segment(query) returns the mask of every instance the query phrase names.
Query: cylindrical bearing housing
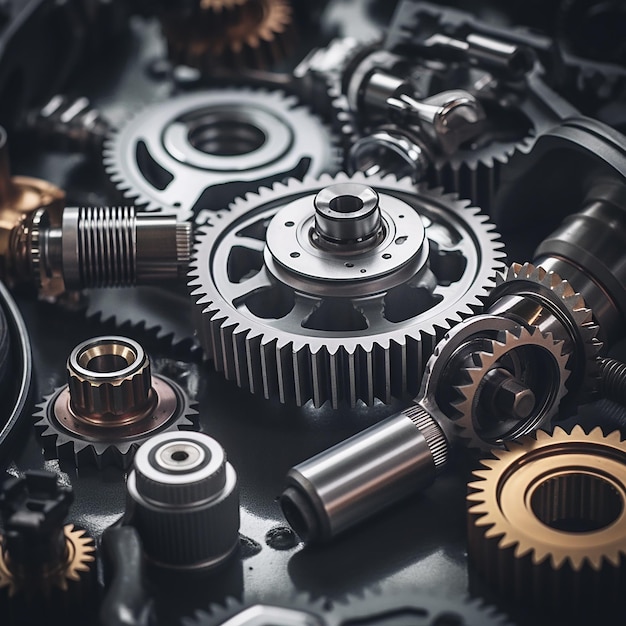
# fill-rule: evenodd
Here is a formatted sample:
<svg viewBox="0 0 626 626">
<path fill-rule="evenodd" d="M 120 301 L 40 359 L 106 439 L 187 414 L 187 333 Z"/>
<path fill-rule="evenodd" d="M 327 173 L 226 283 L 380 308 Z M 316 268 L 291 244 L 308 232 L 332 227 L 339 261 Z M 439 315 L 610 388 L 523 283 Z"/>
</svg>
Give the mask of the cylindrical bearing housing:
<svg viewBox="0 0 626 626">
<path fill-rule="evenodd" d="M 429 414 L 419 406 L 415 405 L 352 437 L 292 468 L 287 475 L 287 487 L 279 499 L 286 519 L 305 542 L 326 541 L 401 499 L 430 485 L 445 465 L 448 457 L 448 443 L 443 432 Z"/>
<path fill-rule="evenodd" d="M 148 558 L 155 564 L 176 569 L 209 569 L 221 564 L 235 551 L 239 543 L 239 503 L 236 471 L 226 459 L 225 452 L 218 442 L 205 434 L 188 432 L 173 432 L 156 435 L 141 446 L 136 453 L 133 470 L 128 477 L 127 486 L 132 522 L 140 534 Z"/>
</svg>

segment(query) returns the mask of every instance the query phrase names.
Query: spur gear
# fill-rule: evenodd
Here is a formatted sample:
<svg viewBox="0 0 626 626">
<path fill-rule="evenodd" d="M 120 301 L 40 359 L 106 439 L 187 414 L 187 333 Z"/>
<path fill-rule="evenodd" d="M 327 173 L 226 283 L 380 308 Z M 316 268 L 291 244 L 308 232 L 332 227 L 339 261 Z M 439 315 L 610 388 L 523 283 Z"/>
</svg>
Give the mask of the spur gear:
<svg viewBox="0 0 626 626">
<path fill-rule="evenodd" d="M 341 603 L 332 603 L 308 600 L 301 597 L 281 600 L 243 603 L 229 599 L 224 607 L 213 604 L 209 612 L 197 612 L 194 618 L 186 621 L 184 626 L 250 626 L 270 624 L 288 624 L 292 626 L 345 626 L 364 623 L 373 626 L 382 626 L 392 623 L 409 623 L 413 626 L 436 626 L 440 624 L 456 624 L 466 626 L 504 626 L 510 623 L 505 616 L 494 608 L 474 599 L 466 598 L 453 600 L 447 597 L 410 591 L 385 594 L 366 592 L 359 597 L 351 596 Z"/>
<path fill-rule="evenodd" d="M 147 355 L 139 343 L 126 337 L 107 336 L 88 340 L 75 347 L 67 360 L 68 384 L 45 397 L 34 417 L 38 419 L 34 426 L 40 431 L 46 448 L 54 447 L 58 458 L 71 460 L 77 465 L 83 462 L 95 463 L 99 467 L 113 465 L 128 467 L 138 446 L 154 434 L 192 428 L 195 412 L 183 388 L 168 378 L 151 372 L 151 365 Z"/>
<path fill-rule="evenodd" d="M 300 405 L 312 400 L 316 407 L 327 401 L 334 407 L 345 401 L 354 406 L 359 400 L 371 405 L 376 397 L 384 402 L 416 394 L 427 358 L 445 330 L 478 311 L 493 282 L 495 272 L 502 268 L 503 251 L 497 234 L 480 211 L 453 197 L 413 186 L 409 180 L 342 175 L 266 187 L 235 202 L 228 213 L 200 233 L 190 273 L 196 325 L 202 346 L 218 371 L 255 393 Z"/>
<path fill-rule="evenodd" d="M 494 339 L 480 338 L 479 344 L 459 369 L 453 388 L 460 398 L 453 402 L 454 409 L 461 415 L 454 422 L 462 439 L 467 440 L 469 447 L 482 447 L 517 438 L 545 423 L 557 410 L 561 400 L 567 392 L 566 383 L 569 373 L 566 367 L 569 355 L 563 352 L 564 342 L 555 340 L 550 333 L 543 334 L 536 328 L 519 326 L 513 329 L 502 331 Z"/>
<path fill-rule="evenodd" d="M 416 394 L 426 360 L 445 329 L 478 311 L 487 292 L 491 289 L 495 271 L 502 266 L 502 245 L 487 218 L 454 197 L 413 187 L 409 180 L 341 175 L 265 188 L 234 203 L 229 213 L 201 232 L 189 276 L 200 343 L 219 371 L 254 393 L 302 405 L 311 399 L 317 407 L 328 400 L 334 408 L 343 401 L 373 403 L 375 397 L 384 401 Z"/>
<path fill-rule="evenodd" d="M 503 314 L 552 333 L 554 339 L 564 342 L 564 350 L 571 356 L 567 366 L 571 374 L 567 384 L 573 399 L 582 402 L 590 399 L 593 392 L 597 387 L 598 377 L 597 357 L 602 345 L 598 338 L 599 326 L 594 320 L 592 311 L 588 308 L 582 295 L 574 290 L 571 284 L 554 272 L 545 269 L 539 265 L 514 263 L 508 269 L 506 273 L 498 276 L 496 286 L 486 300 L 485 307 L 491 314 Z"/>
<path fill-rule="evenodd" d="M 145 211 L 175 213 L 180 220 L 193 217 L 196 223 L 203 223 L 211 212 L 224 208 L 236 197 L 279 179 L 290 177 L 317 176 L 324 172 L 334 173 L 339 167 L 340 157 L 336 138 L 320 119 L 284 92 L 232 88 L 195 92 L 150 105 L 112 134 L 105 144 L 103 155 L 105 168 L 120 191 Z"/>
<path fill-rule="evenodd" d="M 527 437 L 508 445 L 507 449 L 494 452 L 496 458 L 482 461 L 483 468 L 474 472 L 475 480 L 469 483 L 468 508 L 469 556 L 485 579 L 500 592 L 520 602 L 548 608 L 560 615 L 578 615 L 590 609 L 597 620 L 598 613 L 622 604 L 624 585 L 626 581 L 626 445 L 617 431 L 605 437 L 599 427 L 587 434 L 577 425 L 569 434 L 557 427 L 552 435 L 538 430 L 536 438 Z"/>
<path fill-rule="evenodd" d="M 190 7 L 164 11 L 161 16 L 162 29 L 167 41 L 169 58 L 175 63 L 190 66 L 209 74 L 214 70 L 226 68 L 233 70 L 247 68 L 263 70 L 273 66 L 287 55 L 294 42 L 294 29 L 293 12 L 289 0 L 203 0 Z"/>
</svg>

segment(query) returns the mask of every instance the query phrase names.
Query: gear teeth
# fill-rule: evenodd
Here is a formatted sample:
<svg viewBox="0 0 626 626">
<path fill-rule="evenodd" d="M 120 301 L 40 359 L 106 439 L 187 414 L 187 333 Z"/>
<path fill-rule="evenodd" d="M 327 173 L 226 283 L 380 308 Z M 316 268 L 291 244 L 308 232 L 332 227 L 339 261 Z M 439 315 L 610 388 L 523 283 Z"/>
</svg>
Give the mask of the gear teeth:
<svg viewBox="0 0 626 626">
<path fill-rule="evenodd" d="M 452 387 L 458 397 L 450 403 L 457 413 L 457 417 L 453 419 L 453 423 L 461 440 L 469 447 L 487 450 L 494 447 L 478 435 L 474 426 L 474 416 L 476 395 L 487 372 L 497 365 L 509 351 L 526 346 L 541 347 L 552 355 L 557 365 L 559 373 L 558 388 L 552 399 L 551 407 L 544 411 L 541 423 L 545 424 L 556 412 L 561 401 L 567 392 L 566 383 L 569 376 L 567 365 L 569 354 L 564 353 L 564 341 L 555 341 L 551 333 L 543 333 L 533 326 L 530 330 L 520 325 L 516 333 L 508 330 L 498 333 L 497 339 L 489 339 L 487 347 L 472 354 L 473 365 L 462 367 L 457 375 L 458 382 Z M 510 442 L 503 442 L 501 446 L 507 446 Z"/>
<path fill-rule="evenodd" d="M 581 370 L 580 376 L 570 377 L 570 383 L 575 386 L 575 393 L 578 401 L 582 403 L 591 399 L 596 392 L 599 375 L 596 359 L 603 345 L 597 337 L 599 328 L 593 318 L 593 311 L 588 308 L 582 295 L 576 291 L 571 284 L 552 271 L 548 271 L 541 266 L 527 262 L 523 264 L 516 263 L 511 264 L 505 273 L 497 277 L 496 286 L 486 301 L 487 309 L 503 295 L 516 293 L 515 288 L 518 284 L 530 283 L 547 294 L 551 294 L 551 302 L 573 322 L 579 339 L 573 338 L 574 342 L 579 345 L 584 357 L 584 371 Z"/>
<path fill-rule="evenodd" d="M 360 402 L 370 405 L 377 399 L 389 404 L 394 398 L 413 397 L 418 392 L 424 365 L 436 343 L 452 326 L 480 310 L 495 281 L 496 272 L 503 267 L 504 255 L 499 237 L 486 217 L 479 214 L 479 210 L 451 195 L 441 195 L 422 186 L 415 187 L 408 177 L 399 181 L 392 175 L 371 178 L 359 173 L 351 177 L 343 172 L 335 176 L 307 177 L 301 182 L 292 179 L 286 183 L 279 182 L 237 199 L 231 204 L 229 214 L 218 230 L 212 225 L 200 229 L 189 274 L 189 288 L 194 305 L 194 316 L 199 338 L 215 368 L 242 387 L 269 398 L 279 398 L 281 402 L 294 402 L 299 406 L 311 401 L 316 407 L 328 402 L 333 408 L 345 403 L 354 406 Z M 452 214 L 468 223 L 484 250 L 480 251 L 479 272 L 471 289 L 456 301 L 454 309 L 417 328 L 371 339 L 367 336 L 345 340 L 342 346 L 332 342 L 318 345 L 304 335 L 285 336 L 273 328 L 252 326 L 249 317 L 237 315 L 212 282 L 213 247 L 221 244 L 223 231 L 253 211 L 260 214 L 265 204 L 276 207 L 278 198 L 300 197 L 332 184 L 345 181 L 358 182 L 400 194 L 409 194 L 414 198 L 423 195 L 451 208 Z"/>
<path fill-rule="evenodd" d="M 132 463 L 135 451 L 150 436 L 139 437 L 129 441 L 105 442 L 96 442 L 90 439 L 81 439 L 78 435 L 66 430 L 52 415 L 53 406 L 58 396 L 68 385 L 57 388 L 36 405 L 36 409 L 33 415 L 34 427 L 42 441 L 44 449 L 48 454 L 54 450 L 57 459 L 71 463 L 77 467 L 88 465 L 94 465 L 99 469 L 112 466 L 128 469 Z M 178 395 L 183 401 L 172 420 L 163 426 L 158 432 L 168 432 L 178 430 L 191 430 L 195 428 L 195 420 L 198 412 L 182 391 Z"/>
<path fill-rule="evenodd" d="M 499 591 L 520 602 L 558 609 L 561 615 L 588 615 L 587 611 L 608 610 L 619 602 L 624 578 L 623 566 L 626 561 L 625 527 L 617 520 L 581 533 L 572 533 L 544 520 L 542 515 L 557 520 L 563 515 L 584 518 L 585 507 L 607 508 L 607 501 L 598 498 L 599 485 L 581 482 L 591 477 L 598 481 L 612 477 L 606 485 L 625 484 L 626 446 L 618 430 L 605 437 L 599 426 L 588 433 L 578 424 L 569 433 L 557 426 L 551 434 L 539 430 L 534 437 L 526 437 L 496 452 L 496 458 L 481 461 L 484 469 L 474 471 L 467 498 L 470 556 L 486 579 Z M 526 496 L 530 483 L 534 489 L 551 489 L 543 500 L 533 499 L 534 505 Z M 590 505 L 585 496 L 588 489 L 594 489 L 594 504 Z M 613 494 L 624 503 L 626 493 L 621 487 Z M 573 462 L 579 473 L 572 472 Z M 506 513 L 502 504 L 505 499 Z"/>
</svg>

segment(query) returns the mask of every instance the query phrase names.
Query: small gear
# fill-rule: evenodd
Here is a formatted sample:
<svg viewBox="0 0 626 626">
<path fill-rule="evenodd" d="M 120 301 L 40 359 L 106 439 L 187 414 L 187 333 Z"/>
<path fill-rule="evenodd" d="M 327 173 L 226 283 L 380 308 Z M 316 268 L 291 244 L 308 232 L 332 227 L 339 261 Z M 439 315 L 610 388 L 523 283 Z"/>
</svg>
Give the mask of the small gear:
<svg viewBox="0 0 626 626">
<path fill-rule="evenodd" d="M 542 333 L 536 328 L 519 326 L 515 329 L 500 332 L 495 339 L 482 339 L 480 347 L 473 351 L 459 371 L 454 389 L 460 398 L 452 403 L 459 416 L 454 422 L 460 436 L 470 447 L 481 448 L 490 447 L 518 437 L 517 428 L 523 433 L 540 427 L 556 414 L 561 400 L 567 392 L 566 382 L 570 372 L 566 368 L 569 355 L 563 352 L 564 341 L 555 341 L 550 333 Z M 510 379 L 511 385 L 508 391 L 508 402 L 498 402 L 496 398 L 489 402 L 483 402 L 490 377 Z"/>
<path fill-rule="evenodd" d="M 626 446 L 617 431 L 605 437 L 599 427 L 587 434 L 577 425 L 570 434 L 558 427 L 552 435 L 538 430 L 536 438 L 526 437 L 508 445 L 507 449 L 494 451 L 495 458 L 481 461 L 484 468 L 473 472 L 476 480 L 469 483 L 468 508 L 469 555 L 479 571 L 498 591 L 520 602 L 550 609 L 560 615 L 578 615 L 592 609 L 595 620 L 600 618 L 597 611 L 610 610 L 622 602 L 626 572 Z"/>
<path fill-rule="evenodd" d="M 336 173 L 340 163 L 338 142 L 330 130 L 294 98 L 277 91 L 230 88 L 195 92 L 150 105 L 115 131 L 105 143 L 103 154 L 105 168 L 120 191 L 144 211 L 175 213 L 180 220 L 194 218 L 196 224 L 205 222 L 208 215 L 225 208 L 235 198 L 266 184 L 287 177 L 317 176 L 324 172 Z"/>
<path fill-rule="evenodd" d="M 570 284 L 552 271 L 548 271 L 539 265 L 513 263 L 505 274 L 498 276 L 496 286 L 488 296 L 485 306 L 491 312 L 507 306 L 502 303 L 510 296 L 519 296 L 546 309 L 551 316 L 555 317 L 562 329 L 559 334 L 553 329 L 554 338 L 566 341 L 565 349 L 570 353 L 568 389 L 572 391 L 571 399 L 580 402 L 588 401 L 597 387 L 599 374 L 596 358 L 602 346 L 598 338 L 599 327 L 581 294 L 576 292 Z M 538 318 L 524 320 L 525 323 L 534 324 Z M 537 316 L 538 310 L 533 309 L 533 315 Z"/>
<path fill-rule="evenodd" d="M 48 578 L 47 583 L 50 587 L 56 587 L 62 591 L 68 591 L 68 581 L 78 582 L 83 574 L 90 571 L 94 566 L 96 549 L 94 540 L 86 534 L 84 530 L 75 528 L 73 524 L 66 524 L 63 530 L 67 548 L 67 557 L 63 567 L 57 569 L 54 575 Z M 20 591 L 20 584 L 11 570 L 5 554 L 0 549 L 0 589 L 7 587 L 10 598 Z"/>
<path fill-rule="evenodd" d="M 46 447 L 55 447 L 58 458 L 70 460 L 78 465 L 83 462 L 95 463 L 99 467 L 113 465 L 128 467 L 138 446 L 153 434 L 193 428 L 192 418 L 196 413 L 183 389 L 169 378 L 152 373 L 147 355 L 138 343 L 128 338 L 110 336 L 91 339 L 75 347 L 68 359 L 68 384 L 57 389 L 43 400 L 34 416 L 38 420 L 34 425 L 40 431 Z"/>
<path fill-rule="evenodd" d="M 208 74 L 217 69 L 240 69 L 244 68 L 267 69 L 281 60 L 289 53 L 295 38 L 292 6 L 288 0 L 202 0 L 188 11 L 177 9 L 164 12 L 161 17 L 162 29 L 168 44 L 168 53 L 173 62 L 197 68 Z"/>
<path fill-rule="evenodd" d="M 314 405 L 365 402 L 415 396 L 426 360 L 447 328 L 478 311 L 503 260 L 502 245 L 487 218 L 454 197 L 414 187 L 409 180 L 341 175 L 265 188 L 234 203 L 230 211 L 201 232 L 190 271 L 196 325 L 203 348 L 218 370 L 250 391 L 301 405 L 312 399 Z"/>
</svg>

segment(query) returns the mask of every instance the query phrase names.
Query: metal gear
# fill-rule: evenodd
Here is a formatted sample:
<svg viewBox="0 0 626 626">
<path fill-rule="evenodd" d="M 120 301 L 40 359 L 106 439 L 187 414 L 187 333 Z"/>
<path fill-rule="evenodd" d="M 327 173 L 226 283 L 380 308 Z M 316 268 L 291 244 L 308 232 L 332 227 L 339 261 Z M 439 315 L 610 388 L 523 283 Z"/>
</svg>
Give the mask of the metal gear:
<svg viewBox="0 0 626 626">
<path fill-rule="evenodd" d="M 122 337 L 108 336 L 88 340 L 75 347 L 68 359 L 68 384 L 58 388 L 43 399 L 34 415 L 36 428 L 40 431 L 46 448 L 54 448 L 59 459 L 67 459 L 78 465 L 84 462 L 94 463 L 99 467 L 113 465 L 128 467 L 138 446 L 156 433 L 191 429 L 196 414 L 185 391 L 171 379 L 151 372 L 150 362 L 144 350 L 136 341 Z"/>
<path fill-rule="evenodd" d="M 285 177 L 317 176 L 324 172 L 334 173 L 339 167 L 340 157 L 336 139 L 331 131 L 293 97 L 286 96 L 283 92 L 233 88 L 195 92 L 150 105 L 115 131 L 105 143 L 103 158 L 105 168 L 120 191 L 145 211 L 175 213 L 180 220 L 194 217 L 196 223 L 203 223 L 212 212 L 223 209 L 236 197 Z"/>
<path fill-rule="evenodd" d="M 250 391 L 301 405 L 311 400 L 317 407 L 329 400 L 333 407 L 346 400 L 350 405 L 410 396 L 417 392 L 425 362 L 445 330 L 479 310 L 503 261 L 502 243 L 485 216 L 462 200 L 413 186 L 409 180 L 341 175 L 265 188 L 233 203 L 230 211 L 200 233 L 190 273 L 195 319 L 201 344 L 217 370 Z M 381 227 L 370 232 L 380 196 Z M 345 236 L 355 244 L 339 250 L 333 242 Z M 354 191 L 333 199 L 334 188 L 347 186 Z M 314 209 L 314 198 L 319 193 L 330 206 Z M 324 226 L 318 237 L 317 227 L 311 229 L 314 215 Z M 360 237 L 360 230 L 373 235 L 370 239 Z"/>
<path fill-rule="evenodd" d="M 459 369 L 453 389 L 460 397 L 452 403 L 460 417 L 453 420 L 459 435 L 470 447 L 491 447 L 529 432 L 546 423 L 557 411 L 561 400 L 567 392 L 566 383 L 569 373 L 567 366 L 569 355 L 563 351 L 564 341 L 555 341 L 550 333 L 543 334 L 536 328 L 519 326 L 513 329 L 502 331 L 493 339 L 484 338 Z M 490 381 L 496 379 L 502 384 L 501 377 L 509 378 L 510 388 L 499 387 L 499 397 L 492 398 L 490 402 L 478 402 L 490 386 Z M 506 398 L 502 395 L 503 391 L 507 394 Z"/>
<path fill-rule="evenodd" d="M 599 427 L 587 434 L 577 425 L 570 434 L 558 427 L 552 435 L 538 430 L 536 438 L 527 437 L 508 445 L 508 449 L 494 452 L 496 458 L 481 461 L 484 468 L 473 472 L 476 480 L 469 483 L 468 508 L 469 555 L 479 571 L 498 591 L 524 603 L 545 606 L 561 615 L 579 615 L 590 608 L 597 619 L 597 611 L 609 610 L 621 602 L 626 575 L 626 445 L 617 431 L 605 437 Z"/>
<path fill-rule="evenodd" d="M 95 561 L 95 542 L 91 537 L 87 536 L 84 530 L 75 528 L 73 524 L 66 524 L 63 529 L 67 550 L 67 557 L 62 567 L 55 569 L 52 575 L 47 577 L 46 582 L 48 587 L 55 587 L 63 591 L 68 591 L 68 582 L 74 581 L 78 582 L 83 574 L 91 570 Z M 15 575 L 11 570 L 7 556 L 4 551 L 0 549 L 0 589 L 7 588 L 8 596 L 12 597 L 21 590 L 21 583 L 16 579 Z"/>
<path fill-rule="evenodd" d="M 294 27 L 291 3 L 287 0 L 202 0 L 188 11 L 177 9 L 164 12 L 161 18 L 162 29 L 168 43 L 168 55 L 175 63 L 195 67 L 206 73 L 223 68 L 236 69 L 249 68 L 262 70 L 272 66 L 285 57 L 289 51 L 294 38 Z"/>
<path fill-rule="evenodd" d="M 440 624 L 457 624 L 465 626 L 505 626 L 510 623 L 505 616 L 493 607 L 486 605 L 475 599 L 453 600 L 441 596 L 412 592 L 383 594 L 366 592 L 360 597 L 349 597 L 345 602 L 332 604 L 322 601 L 312 601 L 302 597 L 270 601 L 241 603 L 230 598 L 224 607 L 213 605 L 209 612 L 197 612 L 194 618 L 186 621 L 184 626 L 259 626 L 267 624 L 288 624 L 292 626 L 347 626 L 351 624 L 364 623 L 373 626 L 382 626 L 389 623 L 409 623 L 413 626 L 436 626 Z"/>
<path fill-rule="evenodd" d="M 552 271 L 548 271 L 539 265 L 513 263 L 504 274 L 498 276 L 496 286 L 488 296 L 485 306 L 490 313 L 499 314 L 510 311 L 516 300 L 522 299 L 521 306 L 513 312 L 515 317 L 524 317 L 524 308 L 527 316 L 522 322 L 548 328 L 556 339 L 565 341 L 565 350 L 571 355 L 567 366 L 571 374 L 567 386 L 572 392 L 571 396 L 579 402 L 588 401 L 597 387 L 599 374 L 596 358 L 602 346 L 598 338 L 599 327 L 581 294 L 576 292 L 568 282 Z"/>
</svg>

